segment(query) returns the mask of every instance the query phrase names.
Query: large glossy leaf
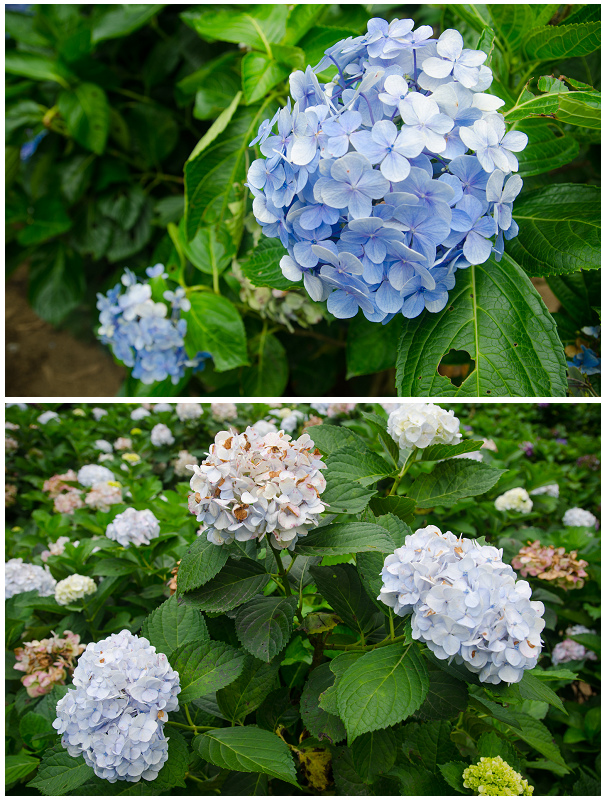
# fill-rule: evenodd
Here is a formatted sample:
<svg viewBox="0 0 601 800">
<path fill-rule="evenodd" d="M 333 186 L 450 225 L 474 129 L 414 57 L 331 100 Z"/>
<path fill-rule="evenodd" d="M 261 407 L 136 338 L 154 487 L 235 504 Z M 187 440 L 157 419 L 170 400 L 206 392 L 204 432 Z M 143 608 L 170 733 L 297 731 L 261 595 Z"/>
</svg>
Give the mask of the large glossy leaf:
<svg viewBox="0 0 601 800">
<path fill-rule="evenodd" d="M 19 755 L 9 755 L 5 757 L 5 783 L 7 786 L 28 776 L 37 766 L 40 762 L 38 758 L 33 757 L 24 752 Z"/>
<path fill-rule="evenodd" d="M 593 53 L 601 47 L 601 22 L 587 22 L 578 24 L 570 24 L 558 26 L 544 26 L 531 30 L 523 44 L 524 51 L 531 58 L 537 60 L 561 60 L 581 56 L 585 56 Z"/>
<path fill-rule="evenodd" d="M 218 546 L 208 541 L 205 535 L 196 539 L 183 557 L 178 574 L 177 588 L 179 594 L 198 588 L 216 576 L 225 564 L 227 560 L 229 552 L 225 546 Z"/>
<path fill-rule="evenodd" d="M 334 684 L 335 676 L 330 669 L 328 664 L 322 664 L 310 672 L 302 693 L 300 703 L 300 710 L 303 722 L 310 734 L 321 740 L 326 740 L 334 744 L 345 738 L 346 732 L 343 724 L 339 717 L 324 710 L 319 705 L 319 696 Z"/>
<path fill-rule="evenodd" d="M 223 769 L 245 772 L 259 772 L 297 785 L 294 763 L 289 749 L 286 743 L 272 732 L 251 726 L 244 726 L 211 731 L 194 738 L 193 745 L 203 759 Z"/>
<path fill-rule="evenodd" d="M 486 5 L 493 22 L 495 31 L 499 34 L 509 47 L 510 50 L 516 50 L 525 36 L 527 36 L 532 27 L 534 19 L 534 10 L 527 4 L 491 4 Z"/>
<path fill-rule="evenodd" d="M 183 604 L 179 605 L 177 597 L 173 595 L 152 612 L 143 623 L 141 634 L 147 638 L 157 651 L 168 656 L 181 645 L 191 642 L 197 642 L 208 641 L 209 636 L 205 621 L 200 612 L 196 609 Z"/>
<path fill-rule="evenodd" d="M 364 487 L 355 482 L 333 479 L 329 479 L 326 490 L 322 498 L 323 502 L 327 504 L 329 512 L 333 514 L 358 514 L 365 508 L 377 490 Z"/>
<path fill-rule="evenodd" d="M 266 50 L 269 43 L 279 42 L 283 37 L 285 32 L 288 9 L 286 5 L 272 4 L 249 7 L 248 13 L 242 13 L 237 9 L 229 8 L 218 11 L 199 11 L 193 10 L 185 12 L 182 17 L 200 36 L 208 41 L 218 40 L 238 44 L 242 42 L 254 49 Z"/>
<path fill-rule="evenodd" d="M 601 265 L 601 188 L 592 185 L 556 184 L 526 193 L 516 201 L 513 215 L 520 228 L 520 235 L 506 244 L 511 256 L 530 275 L 551 275 L 576 272 L 582 269 L 598 269 Z"/>
<path fill-rule="evenodd" d="M 123 37 L 143 26 L 154 16 L 165 7 L 165 4 L 122 4 L 106 8 L 96 7 L 101 11 L 94 20 L 92 32 L 92 41 L 96 43 L 104 40 Z"/>
<path fill-rule="evenodd" d="M 185 704 L 196 698 L 209 694 L 223 688 L 235 680 L 242 672 L 245 659 L 245 653 L 222 642 L 205 641 L 200 643 L 194 642 L 189 642 L 182 645 L 170 655 L 169 661 L 173 669 L 179 673 L 180 679 L 181 691 L 178 697 L 178 701 Z"/>
<path fill-rule="evenodd" d="M 259 659 L 247 655 L 242 673 L 236 680 L 216 693 L 216 697 L 220 710 L 227 719 L 233 723 L 243 722 L 246 717 L 260 706 L 272 689 L 277 680 L 279 665 L 278 661 L 268 665 Z"/>
<path fill-rule="evenodd" d="M 67 88 L 70 74 L 66 68 L 52 59 L 45 56 L 18 50 L 11 50 L 5 54 L 5 71 L 10 74 L 17 75 L 39 81 L 53 81 Z"/>
<path fill-rule="evenodd" d="M 312 427 L 309 434 L 312 438 L 317 448 L 322 452 L 327 454 L 332 453 L 341 448 L 347 445 L 360 446 L 364 446 L 363 440 L 356 434 L 348 428 L 325 423 L 321 425 Z"/>
<path fill-rule="evenodd" d="M 529 117 L 543 116 L 548 117 L 555 117 L 560 120 L 580 127 L 591 128 L 601 128 L 601 96 L 600 92 L 584 90 L 586 91 L 568 91 L 557 93 L 549 93 L 533 96 L 529 93 L 523 93 L 515 105 L 504 112 L 506 123 L 514 123 Z"/>
<path fill-rule="evenodd" d="M 364 486 L 370 486 L 391 473 L 392 469 L 391 465 L 375 453 L 367 451 L 360 452 L 354 446 L 347 446 L 335 451 L 327 460 L 327 475 L 328 485 L 333 481 L 355 481 Z"/>
<path fill-rule="evenodd" d="M 316 556 L 321 555 L 337 555 L 350 553 L 375 551 L 389 553 L 394 549 L 394 544 L 388 532 L 379 525 L 361 522 L 349 522 L 332 524 L 315 530 L 299 540 L 294 551 L 300 555 Z"/>
<path fill-rule="evenodd" d="M 190 602 L 202 610 L 214 612 L 222 612 L 230 610 L 251 599 L 266 586 L 269 580 L 269 576 L 262 565 L 246 557 L 236 561 L 230 560 L 221 570 L 217 576 L 203 585 L 200 589 L 188 595 Z"/>
<path fill-rule="evenodd" d="M 416 645 L 391 644 L 368 652 L 352 664 L 345 672 L 337 689 L 336 698 L 338 710 L 347 730 L 349 744 L 363 733 L 392 726 L 405 719 L 419 708 L 426 696 L 429 683 L 427 670 Z"/>
<path fill-rule="evenodd" d="M 278 239 L 262 237 L 257 246 L 252 252 L 248 258 L 240 261 L 240 267 L 247 278 L 257 287 L 268 287 L 273 289 L 284 290 L 292 288 L 296 285 L 283 276 L 280 266 L 280 259 L 288 252 Z"/>
<path fill-rule="evenodd" d="M 195 292 L 190 297 L 191 309 L 181 315 L 188 320 L 186 343 L 188 353 L 191 357 L 199 351 L 210 352 L 217 371 L 222 372 L 248 363 L 245 332 L 243 322 L 235 306 L 225 297 L 206 292 Z"/>
<path fill-rule="evenodd" d="M 357 569 L 351 564 L 339 564 L 334 566 L 311 566 L 310 571 L 315 580 L 319 592 L 332 608 L 348 626 L 366 635 L 377 626 L 378 607 L 367 593 L 361 582 Z"/>
<path fill-rule="evenodd" d="M 500 262 L 490 259 L 483 265 L 469 267 L 456 273 L 456 285 L 444 310 L 438 314 L 425 313 L 408 325 L 400 338 L 397 365 L 397 386 L 400 396 L 565 396 L 567 390 L 565 357 L 555 324 L 542 299 L 518 264 L 507 253 Z M 437 372 L 441 359 L 451 349 L 467 351 L 475 361 L 475 369 L 458 388 Z"/>
<path fill-rule="evenodd" d="M 58 104 L 60 112 L 73 139 L 87 149 L 99 155 L 103 153 L 105 148 L 109 129 L 109 106 L 106 94 L 102 88 L 92 83 L 80 83 L 71 90 L 62 92 L 59 97 Z"/>
<path fill-rule="evenodd" d="M 57 744 L 45 754 L 36 776 L 28 785 L 39 790 L 44 795 L 63 795 L 77 788 L 94 776 L 93 768 L 85 763 L 82 755 L 76 758 L 68 754 L 61 745 Z"/>
<path fill-rule="evenodd" d="M 518 129 L 528 135 L 528 145 L 520 155 L 519 162 L 519 173 L 522 178 L 549 172 L 571 162 L 578 155 L 580 147 L 575 138 L 561 130 L 557 125 L 549 124 L 547 120 L 531 119 L 522 121 Z"/>
<path fill-rule="evenodd" d="M 246 103 L 251 104 L 256 102 L 262 98 L 276 85 L 288 77 L 289 69 L 266 55 L 254 52 L 250 52 L 245 55 L 241 62 L 242 80 L 242 86 Z"/>
<path fill-rule="evenodd" d="M 258 596 L 239 608 L 236 615 L 236 631 L 243 647 L 257 658 L 269 663 L 291 638 L 294 615 L 298 602 L 297 597 L 268 597 Z"/>
<path fill-rule="evenodd" d="M 485 493 L 496 484 L 501 476 L 507 470 L 500 470 L 485 464 L 466 459 L 451 459 L 437 463 L 431 473 L 420 474 L 406 493 L 422 508 L 428 508 L 438 505 L 451 505 L 460 499 Z"/>
</svg>

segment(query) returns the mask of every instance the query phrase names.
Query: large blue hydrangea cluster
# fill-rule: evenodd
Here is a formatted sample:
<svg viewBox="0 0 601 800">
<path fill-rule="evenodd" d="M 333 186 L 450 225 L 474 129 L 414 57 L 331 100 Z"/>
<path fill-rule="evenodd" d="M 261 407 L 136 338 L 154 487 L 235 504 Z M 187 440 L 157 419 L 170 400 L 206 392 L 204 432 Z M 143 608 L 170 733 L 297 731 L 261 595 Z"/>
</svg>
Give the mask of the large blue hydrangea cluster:
<svg viewBox="0 0 601 800">
<path fill-rule="evenodd" d="M 100 325 L 98 335 L 102 343 L 110 346 L 116 358 L 132 369 L 133 377 L 146 384 L 165 380 L 170 377 L 174 385 L 183 378 L 188 367 L 198 371 L 204 369 L 204 361 L 211 356 L 208 352 L 198 352 L 194 358 L 188 358 L 184 345 L 187 323 L 181 316 L 181 312 L 190 310 L 191 305 L 182 286 L 173 291 L 163 291 L 163 302 L 155 302 L 152 298 L 152 287 L 147 281 L 139 282 L 132 270 L 126 269 L 120 283 L 105 295 L 97 294 Z M 161 263 L 145 270 L 150 279 L 161 277 L 165 270 Z"/>
<path fill-rule="evenodd" d="M 83 754 L 85 762 L 94 769 L 96 775 L 113 783 L 118 780 L 134 782 L 155 779 L 168 757 L 168 742 L 163 730 L 169 712 L 178 710 L 177 695 L 180 691 L 179 674 L 171 669 L 166 655 L 160 653 L 144 638 L 124 630 L 96 643 L 88 644 L 73 674 L 74 687 L 57 703 L 57 716 L 52 725 L 62 737 L 62 744 L 73 758 Z"/>
<path fill-rule="evenodd" d="M 251 163 L 247 183 L 254 195 L 253 212 L 267 237 L 279 237 L 289 253 L 280 260 L 283 274 L 292 281 L 304 280 L 306 290 L 315 301 L 327 300 L 328 310 L 339 318 L 355 317 L 360 307 L 368 320 L 385 323 L 398 313 L 412 319 L 423 311 L 440 312 L 446 305 L 456 269 L 485 262 L 493 251 L 500 260 L 505 240 L 517 236 L 518 228 L 512 217 L 512 205 L 522 186 L 515 154 L 527 145 L 526 134 L 506 130 L 503 118 L 498 112 L 504 101 L 485 92 L 493 82 L 484 52 L 464 48 L 460 33 L 446 29 L 436 41 L 429 25 L 413 30 L 413 20 L 370 19 L 366 35 L 347 39 L 326 50 L 318 66 L 290 75 L 291 102 L 262 124 L 251 146 L 258 144 L 263 157 Z M 338 75 L 328 83 L 320 84 L 315 75 L 334 65 Z"/>
<path fill-rule="evenodd" d="M 503 681 L 511 683 L 520 681 L 524 671 L 535 667 L 542 648 L 541 633 L 544 627 L 544 606 L 542 602 L 530 600 L 531 589 L 527 581 L 517 580 L 513 568 L 502 561 L 502 550 L 490 545 L 480 545 L 477 541 L 458 537 L 450 532 L 443 534 L 436 526 L 430 525 L 406 537 L 404 545 L 385 558 L 382 574 L 383 584 L 379 599 L 401 616 L 411 613 L 412 638 L 425 642 L 438 659 L 463 663 L 472 672 L 477 673 L 481 682 L 497 684 Z"/>
</svg>

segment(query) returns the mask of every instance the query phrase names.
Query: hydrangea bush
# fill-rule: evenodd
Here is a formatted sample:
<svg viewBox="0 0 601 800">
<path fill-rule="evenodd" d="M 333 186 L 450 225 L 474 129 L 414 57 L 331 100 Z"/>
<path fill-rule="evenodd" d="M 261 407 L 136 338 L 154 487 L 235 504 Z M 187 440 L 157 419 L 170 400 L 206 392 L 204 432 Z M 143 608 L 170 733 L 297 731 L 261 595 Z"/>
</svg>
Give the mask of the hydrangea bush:
<svg viewBox="0 0 601 800">
<path fill-rule="evenodd" d="M 577 409 L 531 405 L 339 404 L 201 404 L 192 412 L 170 403 L 71 405 L 57 403 L 6 410 L 17 447 L 7 454 L 7 475 L 16 488 L 16 502 L 7 509 L 7 784 L 9 792 L 45 794 L 219 794 L 421 796 L 464 794 L 594 794 L 598 787 L 596 764 L 601 548 L 595 526 L 566 526 L 562 518 L 570 507 L 598 512 L 598 473 L 589 457 L 599 450 L 599 411 L 592 403 Z M 86 503 L 67 514 L 54 506 L 58 497 L 118 482 L 122 500 L 101 510 Z M 528 492 L 532 505 L 527 515 L 497 510 L 494 501 L 516 487 Z M 58 415 L 51 428 L 31 425 L 47 409 Z M 170 441 L 152 442 L 157 425 L 170 430 Z M 97 465 L 99 437 L 112 446 Z M 535 444 L 531 457 L 519 446 L 525 439 Z M 559 495 L 532 491 L 556 484 Z"/>
</svg>

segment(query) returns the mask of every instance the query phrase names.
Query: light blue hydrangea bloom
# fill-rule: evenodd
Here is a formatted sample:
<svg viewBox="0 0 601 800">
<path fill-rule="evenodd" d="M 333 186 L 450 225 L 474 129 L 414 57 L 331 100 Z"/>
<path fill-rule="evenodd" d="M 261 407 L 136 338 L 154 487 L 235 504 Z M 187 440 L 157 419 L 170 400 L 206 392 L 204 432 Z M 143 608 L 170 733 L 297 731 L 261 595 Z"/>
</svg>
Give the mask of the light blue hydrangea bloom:
<svg viewBox="0 0 601 800">
<path fill-rule="evenodd" d="M 413 20 L 385 21 L 376 17 L 368 22 L 366 35 L 348 38 L 327 49 L 319 64 L 290 75 L 291 100 L 270 119 L 263 122 L 251 146 L 258 146 L 262 157 L 250 164 L 247 184 L 254 196 L 253 212 L 267 237 L 279 238 L 289 253 L 280 260 L 283 274 L 292 281 L 302 281 L 313 301 L 327 300 L 330 312 L 341 319 L 353 316 L 361 309 L 367 319 L 387 323 L 397 312 L 410 319 L 425 310 L 436 314 L 446 306 L 456 270 L 503 254 L 504 241 L 517 235 L 518 228 L 511 215 L 513 202 L 521 188 L 521 179 L 510 175 L 519 169 L 515 154 L 525 148 L 528 137 L 517 131 L 506 132 L 503 118 L 498 111 L 504 101 L 487 93 L 493 77 L 483 52 L 465 49 L 459 32 L 447 29 L 436 41 L 429 25 L 414 30 Z M 339 73 L 329 82 L 321 83 L 316 76 L 333 65 Z M 357 260 L 350 270 L 343 257 L 346 252 Z"/>
<path fill-rule="evenodd" d="M 97 294 L 100 326 L 97 334 L 101 342 L 110 346 L 116 358 L 132 369 L 132 376 L 146 385 L 171 378 L 174 385 L 183 378 L 188 367 L 198 371 L 204 369 L 204 361 L 211 356 L 207 352 L 198 352 L 194 358 L 189 358 L 184 347 L 184 339 L 187 328 L 187 321 L 181 318 L 181 311 L 188 311 L 191 306 L 183 288 L 179 287 L 174 291 L 168 290 L 163 292 L 163 302 L 155 302 L 152 298 L 152 288 L 148 282 L 139 282 L 135 274 L 126 268 L 120 283 L 105 295 Z M 164 268 L 161 263 L 145 270 L 150 279 L 164 277 Z M 122 294 L 122 284 L 126 290 Z"/>
<path fill-rule="evenodd" d="M 601 374 L 601 359 L 591 348 L 581 345 L 581 352 L 576 355 L 572 360 L 568 361 L 568 365 L 576 367 L 584 374 L 587 375 Z"/>
<path fill-rule="evenodd" d="M 72 757 L 81 755 L 97 776 L 113 783 L 119 780 L 138 782 L 141 778 L 153 781 L 168 758 L 168 741 L 163 730 L 169 712 L 179 710 L 177 695 L 180 691 L 180 675 L 171 668 L 166 655 L 157 652 L 147 639 L 133 635 L 126 629 L 96 643 L 90 643 L 80 657 L 73 675 L 73 687 L 57 704 L 57 716 L 52 725 L 62 737 L 61 743 Z"/>
</svg>

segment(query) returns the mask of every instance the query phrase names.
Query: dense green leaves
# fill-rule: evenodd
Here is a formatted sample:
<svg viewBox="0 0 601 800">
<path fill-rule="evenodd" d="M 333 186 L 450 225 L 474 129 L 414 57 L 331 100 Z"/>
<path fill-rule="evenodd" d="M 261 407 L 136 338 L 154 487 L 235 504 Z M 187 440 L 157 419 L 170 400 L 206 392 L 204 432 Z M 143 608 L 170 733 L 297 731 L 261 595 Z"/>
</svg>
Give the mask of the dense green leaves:
<svg viewBox="0 0 601 800">
<path fill-rule="evenodd" d="M 389 553 L 394 549 L 394 545 L 387 531 L 378 525 L 370 523 L 358 522 L 349 522 L 347 523 L 337 523 L 313 530 L 307 536 L 300 539 L 295 549 L 298 554 L 308 556 L 345 554 L 351 552 L 366 552 L 373 551 Z"/>
<path fill-rule="evenodd" d="M 39 790 L 43 795 L 63 795 L 79 787 L 94 776 L 93 768 L 85 763 L 82 756 L 75 758 L 69 755 L 62 745 L 57 744 L 45 754 L 36 776 L 28 785 Z"/>
<path fill-rule="evenodd" d="M 102 9 L 93 26 L 92 37 L 94 42 L 126 36 L 145 24 L 163 8 L 165 4 L 123 4 L 118 6 Z"/>
<path fill-rule="evenodd" d="M 545 26 L 531 30 L 525 40 L 523 45 L 525 53 L 532 58 L 540 61 L 585 56 L 593 53 L 601 47 L 601 22 L 587 22 L 589 23 L 570 24 L 559 26 Z"/>
<path fill-rule="evenodd" d="M 179 569 L 177 587 L 180 594 L 197 588 L 213 578 L 225 564 L 229 554 L 227 549 L 223 546 L 217 546 L 209 542 L 205 535 L 196 539 L 183 557 Z"/>
<path fill-rule="evenodd" d="M 429 686 L 427 695 L 423 703 L 415 713 L 416 718 L 422 720 L 453 720 L 467 707 L 469 696 L 465 683 L 449 674 L 429 664 Z"/>
<path fill-rule="evenodd" d="M 394 733 L 389 729 L 381 729 L 362 734 L 352 742 L 351 751 L 353 762 L 358 774 L 368 783 L 372 783 L 391 768 L 396 760 L 397 752 L 397 745 Z"/>
<path fill-rule="evenodd" d="M 24 753 L 17 755 L 9 755 L 5 757 L 5 784 L 8 786 L 13 783 L 27 777 L 37 766 L 40 762 L 39 759 Z"/>
<path fill-rule="evenodd" d="M 243 558 L 237 561 L 231 560 L 221 569 L 218 575 L 207 582 L 199 589 L 189 594 L 187 600 L 195 605 L 203 611 L 218 612 L 224 612 L 234 608 L 249 600 L 265 587 L 269 580 L 269 576 L 260 564 L 247 558 Z"/>
<path fill-rule="evenodd" d="M 247 656 L 244 663 L 244 667 L 239 677 L 227 686 L 217 691 L 216 697 L 220 710 L 226 718 L 232 722 L 243 722 L 247 715 L 256 710 L 263 702 L 277 682 L 279 665 L 277 661 L 271 664 L 265 664 L 263 660 Z"/>
<path fill-rule="evenodd" d="M 191 310 L 182 314 L 188 321 L 186 344 L 188 352 L 191 357 L 200 351 L 209 352 L 213 359 L 217 371 L 221 372 L 247 363 L 246 337 L 243 322 L 235 306 L 223 296 L 199 292 L 190 296 Z"/>
<path fill-rule="evenodd" d="M 494 486 L 502 475 L 504 471 L 467 459 L 453 459 L 438 463 L 431 473 L 420 475 L 412 485 L 407 493 L 413 498 L 418 506 L 425 508 L 437 505 L 451 505 L 461 498 L 482 494 Z"/>
<path fill-rule="evenodd" d="M 355 481 L 364 486 L 370 486 L 391 473 L 391 466 L 379 456 L 370 452 L 359 452 L 353 446 L 349 445 L 336 450 L 327 460 L 327 475 L 328 485 L 342 481 Z"/>
<path fill-rule="evenodd" d="M 180 677 L 181 692 L 178 696 L 179 703 L 187 703 L 194 699 L 214 692 L 228 685 L 240 675 L 243 669 L 245 657 L 241 651 L 221 642 L 186 642 L 171 654 L 170 661 L 172 668 L 178 672 Z"/>
<path fill-rule="evenodd" d="M 319 703 L 320 695 L 334 684 L 335 677 L 328 664 L 322 664 L 312 671 L 310 673 L 301 695 L 300 708 L 303 723 L 311 735 L 321 740 L 326 740 L 334 744 L 345 738 L 346 732 L 343 724 L 339 717 L 322 709 Z"/>
<path fill-rule="evenodd" d="M 333 566 L 314 566 L 310 567 L 311 574 L 314 578 L 319 592 L 332 608 L 349 627 L 359 631 L 363 636 L 372 630 L 381 620 L 381 615 L 378 608 L 367 593 L 361 582 L 356 568 L 349 564 L 340 564 Z"/>
<path fill-rule="evenodd" d="M 173 595 L 149 615 L 145 621 L 141 632 L 158 651 L 168 656 L 181 645 L 193 642 L 201 642 L 208 641 L 209 635 L 203 618 L 199 611 L 187 605 L 179 604 L 177 597 Z"/>
<path fill-rule="evenodd" d="M 259 596 L 239 608 L 236 615 L 236 630 L 242 646 L 259 659 L 268 662 L 286 645 L 291 636 L 294 613 L 297 607 L 297 597 L 263 597 Z"/>
<path fill-rule="evenodd" d="M 249 105 L 261 99 L 276 85 L 288 77 L 290 69 L 259 53 L 250 52 L 246 54 L 242 60 L 242 84 L 245 100 Z"/>
<path fill-rule="evenodd" d="M 109 129 L 109 106 L 105 92 L 101 87 L 92 83 L 81 83 L 69 91 L 62 92 L 59 97 L 58 106 L 61 114 L 64 118 L 69 132 L 77 142 L 87 149 L 99 155 L 103 153 L 106 145 Z"/>
<path fill-rule="evenodd" d="M 545 173 L 563 166 L 574 160 L 579 152 L 579 144 L 574 137 L 566 133 L 558 126 L 541 119 L 529 119 L 521 122 L 519 127 L 521 131 L 528 135 L 528 145 L 520 155 L 519 164 L 519 173 L 523 178 Z"/>
<path fill-rule="evenodd" d="M 552 275 L 578 271 L 582 269 L 598 269 L 601 262 L 601 189 L 595 186 L 567 184 L 545 186 L 539 190 L 523 194 L 516 200 L 513 215 L 520 227 L 520 237 L 507 244 L 511 255 L 530 275 Z"/>
<path fill-rule="evenodd" d="M 565 358 L 555 325 L 541 298 L 514 259 L 505 255 L 499 263 L 490 258 L 485 264 L 458 271 L 456 285 L 444 310 L 438 314 L 423 314 L 415 325 L 407 328 L 400 337 L 397 365 L 397 387 L 401 396 L 564 396 L 566 391 Z M 440 360 L 451 349 L 468 352 L 475 361 L 475 369 L 458 388 L 437 372 Z"/>
<path fill-rule="evenodd" d="M 428 688 L 428 673 L 416 645 L 391 644 L 367 653 L 351 665 L 341 678 L 336 694 L 338 710 L 348 732 L 348 739 L 351 744 L 361 733 L 388 727 L 401 721 L 417 710 L 425 699 Z"/>
</svg>

